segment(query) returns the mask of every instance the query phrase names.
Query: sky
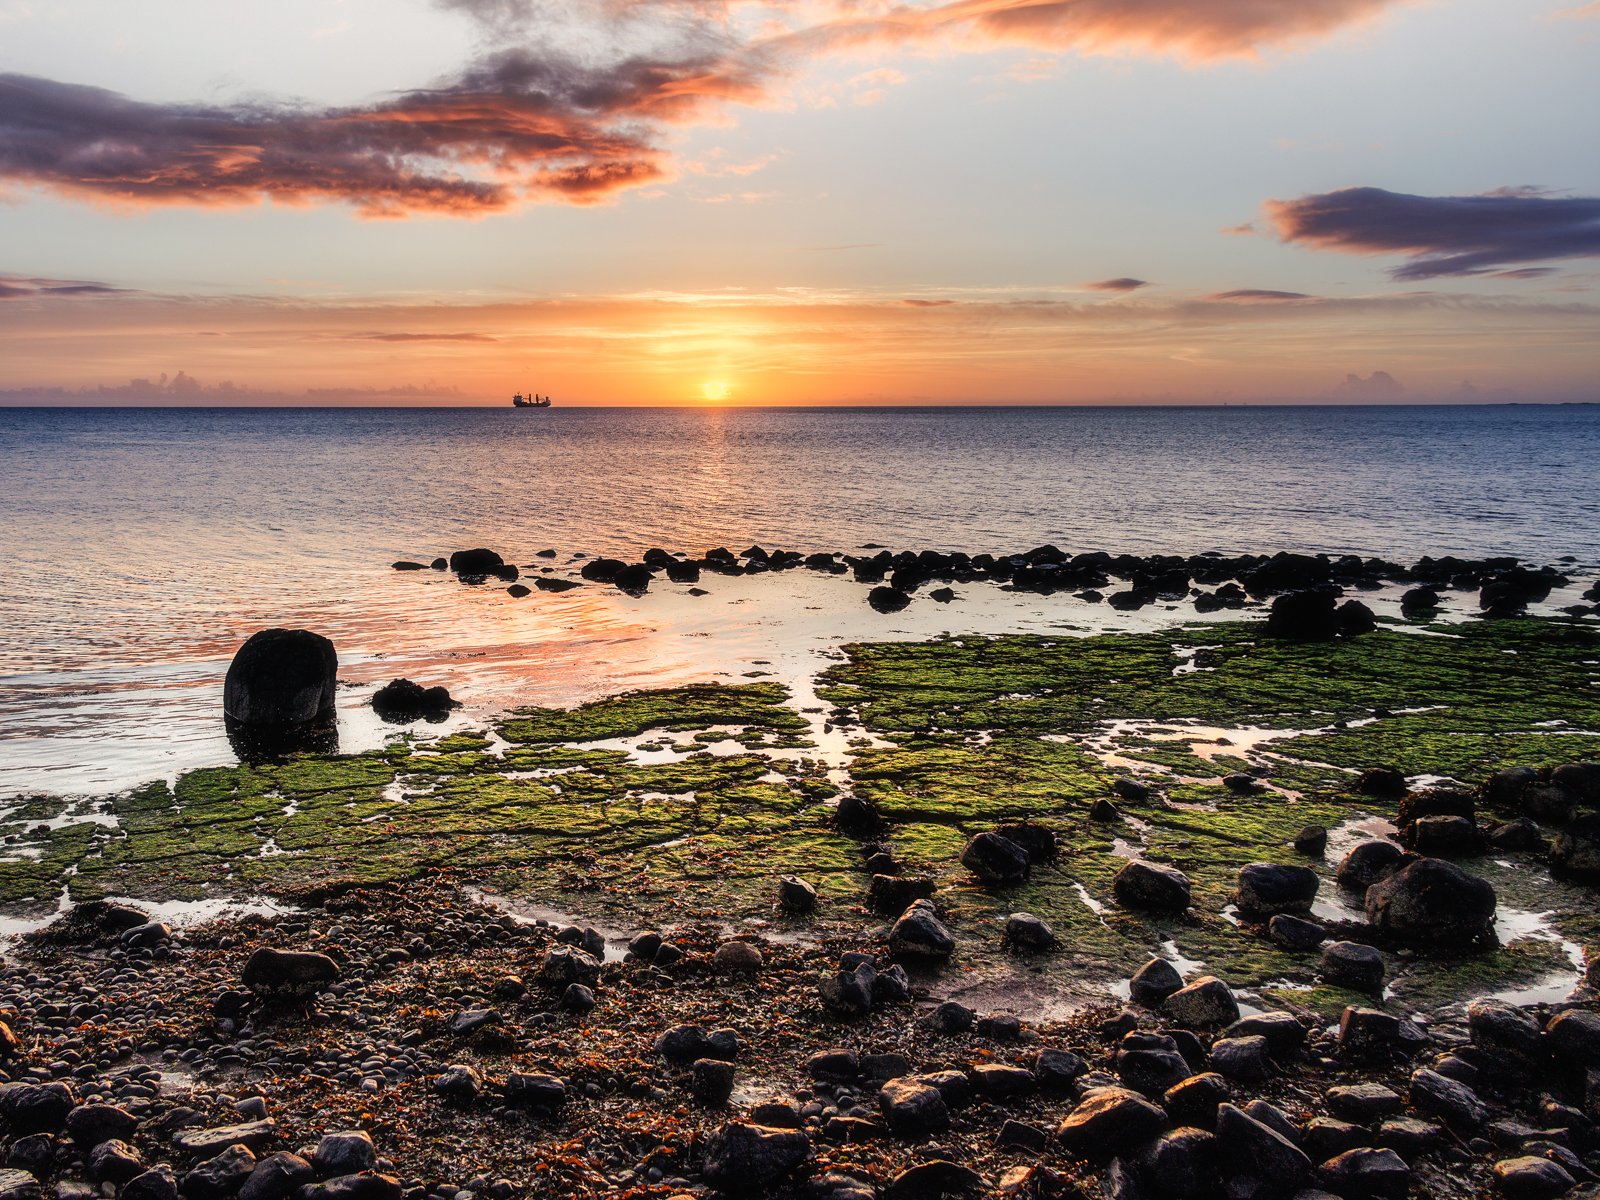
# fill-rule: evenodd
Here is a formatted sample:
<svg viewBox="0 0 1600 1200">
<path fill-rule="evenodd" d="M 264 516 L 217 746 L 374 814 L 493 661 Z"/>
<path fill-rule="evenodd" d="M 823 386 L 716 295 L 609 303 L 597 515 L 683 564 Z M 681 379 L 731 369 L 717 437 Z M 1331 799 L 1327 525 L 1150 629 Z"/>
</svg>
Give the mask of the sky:
<svg viewBox="0 0 1600 1200">
<path fill-rule="evenodd" d="M 1600 174 L 1594 80 L 1600 73 L 1600 0 L 429 0 L 285 0 L 250 6 L 183 0 L 0 0 L 0 404 L 503 404 L 523 389 L 569 404 L 930 404 L 1563 401 L 1600 399 Z"/>
</svg>

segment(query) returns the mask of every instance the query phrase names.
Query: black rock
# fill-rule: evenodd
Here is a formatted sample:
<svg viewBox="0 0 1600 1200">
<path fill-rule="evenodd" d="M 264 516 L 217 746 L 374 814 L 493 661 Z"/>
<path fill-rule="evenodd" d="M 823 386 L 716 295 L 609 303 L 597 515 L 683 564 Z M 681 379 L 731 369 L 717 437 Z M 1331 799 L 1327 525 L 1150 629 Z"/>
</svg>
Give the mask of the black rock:
<svg viewBox="0 0 1600 1200">
<path fill-rule="evenodd" d="M 1363 1147 L 1348 1150 L 1324 1162 L 1318 1171 L 1319 1183 L 1337 1195 L 1357 1200 L 1403 1200 L 1410 1192 L 1411 1170 L 1405 1161 L 1392 1149 Z"/>
<path fill-rule="evenodd" d="M 1570 825 L 1558 832 L 1553 842 L 1550 854 L 1552 868 L 1567 876 L 1589 882 L 1600 882 L 1600 814 L 1590 813 L 1573 820 Z"/>
<path fill-rule="evenodd" d="M 1129 862 L 1119 870 L 1112 883 L 1113 892 L 1119 902 L 1126 907 L 1142 911 L 1169 913 L 1180 913 L 1187 909 L 1191 901 L 1191 885 L 1187 877 L 1175 868 L 1136 859 Z"/>
<path fill-rule="evenodd" d="M 43 1084 L 9 1083 L 0 1086 L 0 1116 L 13 1136 L 60 1132 L 78 1099 L 69 1084 L 58 1082 Z"/>
<path fill-rule="evenodd" d="M 558 1108 L 567 1101 L 567 1082 L 556 1076 L 539 1073 L 511 1072 L 505 1080 L 505 1099 L 512 1104 L 549 1109 Z"/>
<path fill-rule="evenodd" d="M 306 1000 L 339 980 L 340 969 L 333 959 L 321 953 L 281 950 L 269 947 L 259 947 L 250 957 L 243 970 L 242 981 L 245 987 L 258 996 L 279 999 Z"/>
<path fill-rule="evenodd" d="M 497 573 L 505 564 L 503 558 L 496 552 L 483 548 L 454 551 L 448 560 L 448 568 L 459 576 L 468 577 L 484 577 Z"/>
<path fill-rule="evenodd" d="M 799 1130 L 768 1127 L 743 1123 L 730 1123 L 723 1126 L 706 1141 L 703 1171 L 708 1182 L 725 1191 L 740 1193 L 762 1193 L 803 1164 L 810 1152 L 810 1143 L 805 1133 Z"/>
<path fill-rule="evenodd" d="M 1370 886 L 1399 869 L 1405 857 L 1403 849 L 1393 842 L 1385 840 L 1373 840 L 1358 844 L 1349 851 L 1341 861 L 1336 872 L 1336 880 L 1340 886 L 1364 893 Z"/>
<path fill-rule="evenodd" d="M 1268 936 L 1275 943 L 1289 950 L 1303 952 L 1316 950 L 1327 937 L 1327 930 L 1315 921 L 1290 914 L 1276 914 L 1268 921 Z"/>
<path fill-rule="evenodd" d="M 374 1168 L 378 1154 L 369 1134 L 364 1131 L 355 1130 L 327 1134 L 320 1139 L 311 1158 L 312 1166 L 325 1177 L 359 1173 Z"/>
<path fill-rule="evenodd" d="M 791 875 L 780 878 L 778 904 L 784 911 L 799 914 L 809 913 L 815 910 L 817 903 L 817 895 L 815 887 L 808 882 L 796 876 Z"/>
<path fill-rule="evenodd" d="M 868 596 L 868 603 L 876 611 L 886 614 L 898 612 L 906 608 L 910 602 L 910 596 L 905 592 L 889 586 L 873 587 Z"/>
<path fill-rule="evenodd" d="M 534 586 L 541 591 L 552 593 L 559 593 L 584 586 L 580 582 L 568 579 L 545 577 L 541 577 L 534 580 Z"/>
<path fill-rule="evenodd" d="M 1059 1123 L 1055 1131 L 1056 1141 L 1073 1157 L 1103 1159 L 1141 1147 L 1168 1127 L 1168 1117 L 1162 1109 L 1132 1091 L 1117 1087 L 1106 1087 L 1093 1090 Z"/>
<path fill-rule="evenodd" d="M 1294 837 L 1293 844 L 1295 850 L 1310 857 L 1321 857 L 1326 850 L 1328 839 L 1328 829 L 1319 825 L 1307 825 Z"/>
<path fill-rule="evenodd" d="M 1266 917 L 1280 913 L 1304 913 L 1309 911 L 1315 899 L 1320 881 L 1315 871 L 1309 867 L 1264 863 L 1251 863 L 1240 869 L 1238 876 L 1238 901 L 1240 909 L 1251 916 Z"/>
<path fill-rule="evenodd" d="M 1324 980 L 1333 985 L 1377 995 L 1381 993 L 1385 974 L 1385 966 L 1381 953 L 1373 947 L 1349 941 L 1340 941 L 1328 945 L 1323 952 L 1320 967 Z"/>
<path fill-rule="evenodd" d="M 1123 1037 L 1116 1053 L 1114 1063 L 1117 1074 L 1127 1086 L 1149 1097 L 1156 1098 L 1191 1074 L 1190 1066 L 1181 1054 L 1175 1041 L 1167 1035 L 1145 1032 L 1131 1032 Z"/>
<path fill-rule="evenodd" d="M 892 926 L 889 937 L 890 950 L 896 955 L 922 958 L 943 959 L 950 957 L 955 948 L 954 940 L 940 919 L 931 900 L 923 899 L 914 902 Z"/>
<path fill-rule="evenodd" d="M 878 1093 L 878 1104 L 885 1121 L 894 1132 L 908 1138 L 921 1139 L 946 1129 L 949 1124 L 949 1113 L 941 1092 L 935 1087 L 911 1077 L 906 1077 L 886 1082 Z"/>
<path fill-rule="evenodd" d="M 620 572 L 627 568 L 629 564 L 617 559 L 601 557 L 587 561 L 580 569 L 579 573 L 582 578 L 594 582 L 612 582 Z"/>
<path fill-rule="evenodd" d="M 1408 784 L 1405 776 L 1395 768 L 1380 767 L 1365 770 L 1358 779 L 1354 789 L 1359 794 L 1388 799 L 1397 799 L 1408 792 Z"/>
<path fill-rule="evenodd" d="M 298 1155 L 287 1152 L 279 1152 L 260 1160 L 241 1190 L 238 1200 L 286 1200 L 314 1178 L 315 1173 L 310 1163 Z"/>
<path fill-rule="evenodd" d="M 236 1144 L 223 1149 L 213 1157 L 201 1163 L 186 1173 L 181 1182 L 181 1190 L 186 1200 L 224 1200 L 240 1190 L 256 1166 L 256 1155 L 244 1144 Z"/>
<path fill-rule="evenodd" d="M 650 568 L 642 564 L 628 564 L 613 573 L 611 581 L 616 588 L 633 597 L 644 596 L 654 575 Z"/>
<path fill-rule="evenodd" d="M 1213 1133 L 1195 1127 L 1180 1127 L 1161 1134 L 1141 1152 L 1139 1162 L 1143 1175 L 1161 1195 L 1174 1198 L 1211 1195 L 1218 1183 L 1217 1139 Z"/>
<path fill-rule="evenodd" d="M 1340 632 L 1341 624 L 1336 609 L 1336 594 L 1331 590 L 1318 589 L 1283 593 L 1273 601 L 1266 624 L 1267 636 L 1302 641 L 1331 641 Z"/>
<path fill-rule="evenodd" d="M 1027 852 L 1015 843 L 993 832 L 979 833 L 969 840 L 959 859 L 970 871 L 986 884 L 998 887 L 1012 886 L 1025 880 L 1028 876 L 1030 861 Z"/>
<path fill-rule="evenodd" d="M 1268 1041 L 1263 1035 L 1218 1038 L 1211 1047 L 1211 1063 L 1215 1071 L 1227 1078 L 1245 1081 L 1257 1081 L 1265 1079 L 1271 1074 L 1271 1057 Z"/>
<path fill-rule="evenodd" d="M 1130 980 L 1130 994 L 1134 1001 L 1149 1008 L 1159 1008 L 1169 996 L 1183 987 L 1182 977 L 1172 963 L 1162 958 L 1152 958 L 1134 973 Z"/>
<path fill-rule="evenodd" d="M 256 632 L 238 649 L 225 676 L 223 713 L 241 726 L 284 729 L 316 723 L 334 711 L 338 656 L 331 641 L 310 631 L 275 628 Z"/>
<path fill-rule="evenodd" d="M 1225 1103 L 1218 1107 L 1217 1132 L 1219 1149 L 1226 1160 L 1258 1179 L 1270 1181 L 1273 1189 L 1291 1194 L 1311 1175 L 1312 1165 L 1305 1153 L 1282 1133 L 1231 1104 Z"/>
<path fill-rule="evenodd" d="M 426 688 L 408 679 L 400 678 L 391 681 L 378 690 L 371 699 L 371 706 L 380 718 L 389 723 L 406 723 L 420 719 L 436 722 L 444 720 L 452 709 L 462 707 L 442 685 Z"/>
<path fill-rule="evenodd" d="M 1380 931 L 1405 941 L 1459 944 L 1476 941 L 1490 932 L 1496 909 L 1496 894 L 1491 884 L 1443 860 L 1422 857 L 1369 887 L 1364 901 L 1368 921 Z"/>
</svg>

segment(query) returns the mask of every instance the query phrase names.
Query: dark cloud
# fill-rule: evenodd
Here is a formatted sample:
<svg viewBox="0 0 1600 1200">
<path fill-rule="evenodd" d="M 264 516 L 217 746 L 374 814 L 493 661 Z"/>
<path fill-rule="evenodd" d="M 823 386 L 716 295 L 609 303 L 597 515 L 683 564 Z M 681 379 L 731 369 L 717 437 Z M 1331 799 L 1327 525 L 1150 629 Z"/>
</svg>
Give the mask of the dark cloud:
<svg viewBox="0 0 1600 1200">
<path fill-rule="evenodd" d="M 1120 277 L 1084 284 L 1090 290 L 1127 293 L 1149 285 L 1147 281 L 1130 277 Z"/>
<path fill-rule="evenodd" d="M 0 300 L 33 299 L 57 297 L 97 296 L 126 294 L 127 290 L 96 282 L 63 280 L 35 277 L 15 276 L 0 274 Z"/>
<path fill-rule="evenodd" d="M 664 127 L 707 118 L 728 103 L 753 104 L 770 100 L 779 81 L 819 57 L 876 44 L 932 46 L 956 52 L 1022 44 L 1092 53 L 1134 50 L 1206 58 L 1252 53 L 1263 47 L 1321 34 L 1379 13 L 1398 0 L 980 0 L 874 5 L 842 0 L 799 6 L 779 0 L 608 0 L 588 6 L 544 0 L 434 0 L 436 6 L 474 19 L 483 33 L 484 56 L 448 80 L 366 105 L 334 107 L 266 101 L 216 104 L 142 102 L 104 89 L 20 75 L 0 75 L 0 182 L 37 186 L 76 197 L 135 205 L 346 202 L 369 217 L 426 213 L 478 215 L 534 198 L 588 204 L 673 175 Z"/>
<path fill-rule="evenodd" d="M 1275 303 L 1305 301 L 1316 298 L 1304 293 L 1264 289 L 1236 289 L 1212 294 L 1207 298 L 1213 301 L 1235 303 Z"/>
<path fill-rule="evenodd" d="M 1355 373 L 1347 374 L 1344 380 L 1333 390 L 1334 394 L 1343 398 L 1368 399 L 1391 399 L 1405 394 L 1407 389 L 1387 371 L 1377 370 L 1366 378 Z"/>
<path fill-rule="evenodd" d="M 899 302 L 905 306 L 921 308 L 942 307 L 950 306 L 955 304 L 955 300 L 943 299 L 904 298 Z"/>
<path fill-rule="evenodd" d="M 1270 201 L 1264 206 L 1282 239 L 1342 252 L 1364 254 L 1403 253 L 1411 260 L 1389 272 L 1398 281 L 1490 273 L 1509 264 L 1600 256 L 1600 198 L 1553 196 L 1537 188 L 1509 188 L 1479 195 L 1447 197 L 1416 196 L 1370 187 L 1358 187 L 1286 201 Z"/>
<path fill-rule="evenodd" d="M 667 155 L 653 140 L 661 124 L 690 120 L 711 102 L 757 98 L 761 86 L 748 69 L 728 65 L 709 52 L 670 61 L 636 57 L 598 67 L 532 51 L 496 52 L 450 82 L 365 107 L 325 108 L 275 104 L 194 105 L 145 103 L 97 88 L 19 75 L 0 75 L 0 179 L 128 203 L 240 204 L 268 198 L 284 202 L 343 201 L 374 217 L 421 212 L 472 214 L 500 210 L 527 196 L 583 203 L 668 176 Z"/>
</svg>

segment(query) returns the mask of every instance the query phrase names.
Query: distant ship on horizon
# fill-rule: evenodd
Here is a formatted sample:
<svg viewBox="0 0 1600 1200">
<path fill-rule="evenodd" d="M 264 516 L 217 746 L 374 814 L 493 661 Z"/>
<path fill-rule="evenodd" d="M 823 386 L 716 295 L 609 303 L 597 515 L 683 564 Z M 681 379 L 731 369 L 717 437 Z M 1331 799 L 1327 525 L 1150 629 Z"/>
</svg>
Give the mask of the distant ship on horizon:
<svg viewBox="0 0 1600 1200">
<path fill-rule="evenodd" d="M 513 396 L 513 406 L 519 408 L 546 408 L 551 407 L 551 399 L 547 396 L 542 397 L 535 394 L 525 395 L 519 392 Z"/>
</svg>

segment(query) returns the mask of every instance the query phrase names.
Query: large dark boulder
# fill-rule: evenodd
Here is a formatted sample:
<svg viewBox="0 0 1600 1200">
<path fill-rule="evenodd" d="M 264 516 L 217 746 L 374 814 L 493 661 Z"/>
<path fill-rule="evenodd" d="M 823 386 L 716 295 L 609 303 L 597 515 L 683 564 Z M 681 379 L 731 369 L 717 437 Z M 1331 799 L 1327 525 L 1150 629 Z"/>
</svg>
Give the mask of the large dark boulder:
<svg viewBox="0 0 1600 1200">
<path fill-rule="evenodd" d="M 1336 880 L 1340 886 L 1364 893 L 1370 886 L 1399 869 L 1405 857 L 1404 849 L 1389 840 L 1375 839 L 1357 844 L 1342 859 L 1336 871 Z"/>
<path fill-rule="evenodd" d="M 1341 630 L 1341 623 L 1336 610 L 1336 593 L 1327 589 L 1310 590 L 1289 592 L 1279 596 L 1272 603 L 1266 626 L 1267 636 L 1300 641 L 1325 641 L 1334 639 Z"/>
<path fill-rule="evenodd" d="M 593 559 L 585 563 L 579 572 L 582 578 L 595 582 L 613 582 L 619 573 L 627 568 L 628 564 L 621 560 L 602 557 Z"/>
<path fill-rule="evenodd" d="M 652 569 L 644 564 L 628 564 L 615 572 L 611 581 L 616 588 L 633 597 L 643 596 L 647 591 L 653 575 Z"/>
<path fill-rule="evenodd" d="M 449 557 L 449 569 L 460 576 L 482 578 L 497 573 L 506 565 L 500 554 L 485 548 L 454 551 Z"/>
<path fill-rule="evenodd" d="M 240 647 L 227 671 L 224 688 L 224 711 L 227 717 L 246 726 L 288 727 L 313 723 L 334 712 L 338 658 L 331 640 L 309 631 L 274 628 L 256 632 Z"/>
<path fill-rule="evenodd" d="M 878 612 L 887 614 L 901 611 L 909 605 L 910 597 L 905 591 L 889 586 L 877 586 L 869 592 L 868 599 L 869 605 Z"/>
<path fill-rule="evenodd" d="M 1379 931 L 1406 942 L 1463 944 L 1476 941 L 1491 930 L 1498 898 L 1490 883 L 1448 862 L 1432 858 L 1418 858 L 1371 886 L 1364 897 L 1367 920 Z"/>
</svg>

